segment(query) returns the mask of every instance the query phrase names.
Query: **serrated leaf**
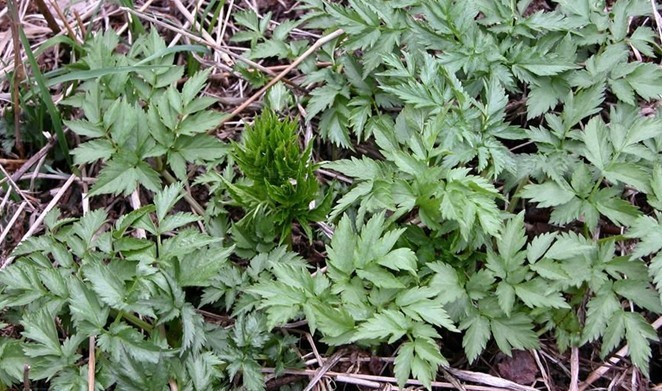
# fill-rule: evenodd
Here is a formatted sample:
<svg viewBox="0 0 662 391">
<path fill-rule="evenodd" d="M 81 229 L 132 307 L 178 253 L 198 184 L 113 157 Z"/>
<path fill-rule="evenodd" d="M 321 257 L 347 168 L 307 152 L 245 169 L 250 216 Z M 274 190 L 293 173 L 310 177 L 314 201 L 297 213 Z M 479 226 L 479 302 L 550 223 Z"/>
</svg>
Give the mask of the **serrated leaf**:
<svg viewBox="0 0 662 391">
<path fill-rule="evenodd" d="M 401 270 L 405 270 L 414 273 L 416 272 L 417 258 L 415 254 L 411 249 L 405 248 L 400 248 L 389 252 L 376 260 L 378 264 L 390 269 L 398 271 Z"/>
<path fill-rule="evenodd" d="M 181 135 L 193 136 L 199 134 L 201 134 L 216 128 L 224 118 L 226 114 L 210 110 L 204 110 L 206 111 L 201 111 L 194 114 L 190 115 L 183 120 L 176 130 L 177 133 Z"/>
<path fill-rule="evenodd" d="M 478 314 L 477 314 L 469 318 L 468 318 L 461 324 L 460 328 L 466 330 L 465 334 L 462 340 L 462 345 L 469 361 L 470 362 L 474 362 L 485 348 L 491 336 L 490 329 L 490 323 L 489 319 Z"/>
<path fill-rule="evenodd" d="M 613 313 L 608 322 L 603 337 L 600 354 L 601 358 L 605 358 L 609 352 L 610 352 L 619 345 L 625 333 L 625 312 L 620 309 Z"/>
<path fill-rule="evenodd" d="M 96 139 L 81 144 L 71 152 L 74 156 L 74 160 L 75 164 L 81 164 L 90 163 L 99 160 L 105 161 L 111 158 L 111 157 L 115 152 L 115 148 L 109 140 L 105 139 Z"/>
<path fill-rule="evenodd" d="M 558 308 L 571 308 L 563 299 L 560 293 L 554 293 L 550 287 L 539 278 L 516 285 L 514 288 L 517 295 L 524 304 L 531 308 L 543 307 Z"/>
<path fill-rule="evenodd" d="M 656 331 L 639 313 L 627 312 L 624 317 L 625 335 L 628 345 L 630 355 L 634 364 L 645 374 L 649 374 L 649 362 L 651 358 L 651 352 L 650 341 L 658 341 L 659 339 Z"/>
<path fill-rule="evenodd" d="M 157 172 L 146 163 L 141 161 L 132 164 L 128 161 L 121 158 L 113 158 L 100 172 L 96 182 L 90 191 L 89 196 L 103 194 L 118 194 L 129 195 L 140 185 L 154 192 L 160 190 L 161 182 L 160 178 Z"/>
<path fill-rule="evenodd" d="M 399 388 L 403 388 L 404 387 L 409 377 L 411 370 L 411 365 L 413 361 L 414 355 L 414 343 L 410 341 L 411 342 L 406 342 L 400 345 L 396 356 L 394 362 L 394 374 L 397 380 Z"/>
<path fill-rule="evenodd" d="M 544 254 L 550 247 L 557 235 L 554 231 L 549 233 L 545 233 L 537 236 L 528 244 L 527 249 L 527 260 L 532 264 L 537 262 Z"/>
<path fill-rule="evenodd" d="M 35 346 L 25 353 L 32 357 L 49 355 L 60 356 L 62 352 L 60 343 L 54 320 L 51 314 L 47 310 L 42 310 L 30 314 L 26 314 L 21 322 L 24 329 L 21 334 L 26 338 L 28 338 L 38 343 L 38 346 Z"/>
<path fill-rule="evenodd" d="M 69 303 L 69 308 L 74 322 L 78 324 L 79 331 L 91 334 L 97 333 L 105 327 L 109 313 L 109 308 L 99 302 L 96 296 L 87 286 L 77 279 L 73 279 L 69 285 L 70 294 Z M 89 330 L 80 323 L 87 322 L 92 326 L 92 330 Z"/>
<path fill-rule="evenodd" d="M 506 316 L 510 316 L 514 306 L 516 296 L 515 295 L 515 290 L 512 285 L 504 281 L 499 283 L 495 292 L 499 306 L 506 315 Z"/>
<path fill-rule="evenodd" d="M 124 301 L 127 294 L 126 287 L 120 278 L 109 267 L 98 262 L 87 264 L 83 271 L 85 276 L 91 285 L 93 289 L 102 301 L 111 307 L 119 309 L 125 309 Z"/>
<path fill-rule="evenodd" d="M 73 131 L 79 135 L 91 138 L 98 138 L 107 136 L 104 130 L 100 125 L 95 124 L 90 121 L 84 120 L 64 120 L 63 123 L 67 126 Z"/>
<path fill-rule="evenodd" d="M 607 165 L 611 160 L 611 149 L 608 140 L 608 131 L 603 121 L 597 117 L 593 117 L 588 123 L 584 130 L 582 137 L 586 147 L 585 155 L 588 160 L 601 170 L 604 170 Z"/>
<path fill-rule="evenodd" d="M 395 289 L 404 288 L 405 286 L 399 279 L 390 272 L 385 269 L 374 264 L 365 267 L 361 269 L 356 270 L 356 274 L 360 277 L 371 282 L 376 286 L 382 288 L 393 288 Z"/>
<path fill-rule="evenodd" d="M 203 88 L 208 79 L 211 69 L 206 70 L 197 72 L 190 78 L 185 82 L 182 88 L 181 95 L 181 99 L 184 106 L 185 107 L 191 103 L 197 95 Z"/>
<path fill-rule="evenodd" d="M 537 348 L 539 344 L 538 338 L 533 329 L 533 325 L 530 318 L 523 314 L 519 313 L 515 313 L 511 317 L 494 319 L 490 320 L 490 326 L 492 334 L 500 350 L 506 354 L 511 355 L 512 348 L 523 350 Z"/>
<path fill-rule="evenodd" d="M 497 245 L 500 256 L 507 260 L 514 258 L 517 253 L 523 248 L 526 243 L 526 240 L 524 224 L 524 212 L 521 212 L 506 223 L 505 226 L 501 232 L 501 238 L 497 241 Z"/>
<path fill-rule="evenodd" d="M 401 312 L 392 310 L 386 310 L 372 316 L 371 318 L 359 325 L 357 330 L 352 339 L 353 341 L 382 339 L 386 339 L 389 344 L 393 343 L 403 337 L 407 331 L 410 323 Z"/>
<path fill-rule="evenodd" d="M 561 260 L 569 259 L 586 253 L 594 249 L 594 244 L 572 232 L 569 232 L 564 234 L 560 234 L 557 238 L 556 242 L 550 247 L 545 256 L 550 259 Z"/>
<path fill-rule="evenodd" d="M 183 196 L 182 191 L 183 187 L 181 183 L 176 183 L 165 187 L 164 189 L 158 192 L 154 197 L 154 201 L 155 209 L 157 217 L 159 224 L 163 222 L 166 216 L 172 209 L 177 201 Z"/>
<path fill-rule="evenodd" d="M 520 194 L 522 197 L 531 199 L 533 202 L 537 202 L 539 206 L 544 208 L 557 206 L 567 203 L 575 197 L 575 193 L 569 187 L 560 185 L 552 181 L 548 181 L 541 184 L 530 184 L 525 186 Z"/>
<path fill-rule="evenodd" d="M 224 269 L 227 264 L 227 260 L 233 250 L 233 247 L 225 248 L 210 245 L 209 249 L 196 253 L 194 257 L 184 257 L 179 260 L 179 273 L 177 273 L 177 281 L 181 287 L 194 286 L 210 286 L 215 282 L 214 277 L 218 276 Z"/>
<path fill-rule="evenodd" d="M 457 299 L 465 294 L 464 289 L 459 280 L 458 274 L 454 268 L 447 264 L 439 262 L 427 264 L 429 268 L 435 272 L 429 284 L 429 286 L 437 291 L 437 299 L 442 303 L 448 303 Z"/>
</svg>

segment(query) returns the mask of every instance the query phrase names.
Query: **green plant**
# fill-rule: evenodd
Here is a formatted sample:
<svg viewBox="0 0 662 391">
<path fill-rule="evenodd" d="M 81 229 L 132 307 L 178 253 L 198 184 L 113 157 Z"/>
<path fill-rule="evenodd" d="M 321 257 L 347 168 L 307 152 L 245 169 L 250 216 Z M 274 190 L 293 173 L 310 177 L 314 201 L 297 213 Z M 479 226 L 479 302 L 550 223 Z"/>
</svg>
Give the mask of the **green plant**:
<svg viewBox="0 0 662 391">
<path fill-rule="evenodd" d="M 83 359 L 92 353 L 96 359 L 96 383 L 98 389 L 106 389 L 114 385 L 124 390 L 162 390 L 170 382 L 194 390 L 218 389 L 241 376 L 248 389 L 263 389 L 264 385 L 257 360 L 280 362 L 280 367 L 296 365 L 296 361 L 287 347 L 295 340 L 267 332 L 259 314 L 250 313 L 238 318 L 230 330 L 205 321 L 193 303 L 198 300 L 188 292 L 193 287 L 208 288 L 230 268 L 228 258 L 233 248 L 224 247 L 221 239 L 208 236 L 189 226 L 199 218 L 188 213 L 169 213 L 181 196 L 181 185 L 173 185 L 156 194 L 154 203 L 125 215 L 111 226 L 103 210 L 92 211 L 80 219 L 58 219 L 58 211 L 51 212 L 45 221 L 48 228 L 46 234 L 24 242 L 14 253 L 18 257 L 14 263 L 0 272 L 0 302 L 5 310 L 3 328 L 14 327 L 14 339 L 4 335 L 0 341 L 2 347 L 0 381 L 6 386 L 23 380 L 23 363 L 30 364 L 30 380 L 48 379 L 51 389 L 76 390 L 87 386 L 87 365 Z M 134 235 L 137 229 L 146 230 L 148 238 Z M 91 337 L 95 347 L 93 352 L 86 350 Z"/>
<path fill-rule="evenodd" d="M 256 118 L 253 126 L 247 126 L 243 134 L 242 144 L 235 144 L 232 154 L 245 180 L 234 184 L 226 182 L 228 190 L 236 201 L 248 211 L 244 220 L 248 222 L 265 219 L 274 224 L 281 241 L 290 241 L 292 225 L 296 221 L 312 241 L 312 233 L 309 223 L 322 221 L 328 212 L 331 201 L 330 192 L 319 202 L 320 187 L 315 174 L 316 165 L 311 161 L 312 143 L 301 152 L 297 134 L 297 122 L 289 119 L 280 120 L 274 112 L 266 111 Z"/>
<path fill-rule="evenodd" d="M 114 193 L 128 195 L 140 185 L 152 191 L 158 191 L 161 187 L 161 172 L 169 168 L 179 180 L 187 180 L 187 163 L 203 164 L 220 162 L 228 149 L 217 139 L 205 133 L 220 123 L 224 114 L 208 109 L 216 101 L 212 98 L 198 96 L 206 82 L 209 72 L 199 72 L 185 82 L 180 91 L 175 84 L 183 75 L 184 67 L 173 65 L 174 53 L 166 48 L 165 43 L 154 30 L 149 34 L 140 36 L 125 56 L 115 53 L 119 40 L 113 30 L 103 35 L 94 35 L 85 47 L 86 51 L 77 66 L 83 67 L 89 72 L 98 71 L 97 79 L 84 82 L 81 86 L 82 91 L 67 100 L 68 104 L 82 109 L 86 119 L 64 121 L 78 135 L 91 139 L 73 150 L 76 164 L 91 163 L 101 159 L 105 163 L 90 194 Z M 108 68 L 121 71 L 111 73 Z"/>
<path fill-rule="evenodd" d="M 67 122 L 75 132 L 90 139 L 73 151 L 77 163 L 105 162 L 92 194 L 132 191 L 142 181 L 155 203 L 109 222 L 100 210 L 72 220 L 47 219 L 48 231 L 19 247 L 17 262 L 0 273 L 0 304 L 8 308 L 1 318 L 12 335 L 0 340 L 0 382 L 19 382 L 24 360 L 34 365 L 33 379 L 48 379 L 53 390 L 86 383 L 84 341 L 95 335 L 98 385 L 127 389 L 162 389 L 170 381 L 188 389 L 231 388 L 264 389 L 263 365 L 281 369 L 299 364 L 294 338 L 280 334 L 280 326 L 307 328 L 322 355 L 352 344 L 379 357 L 392 356 L 385 368 L 403 388 L 411 376 L 430 388 L 440 367 L 522 349 L 536 349 L 546 344 L 603 359 L 626 342 L 633 367 L 647 377 L 654 372 L 650 343 L 659 339 L 649 321 L 662 314 L 662 167 L 662 111 L 646 101 L 660 98 L 662 72 L 657 64 L 662 51 L 653 28 L 649 1 L 413 0 L 351 0 L 344 2 L 305 0 L 302 19 L 273 21 L 274 15 L 241 10 L 232 14 L 239 29 L 232 39 L 248 46 L 250 58 L 291 59 L 303 53 L 308 41 L 292 39 L 300 29 L 345 31 L 345 35 L 323 46 L 298 67 L 310 92 L 305 98 L 277 83 L 264 96 L 264 110 L 229 149 L 207 134 L 223 117 L 208 109 L 214 100 L 199 97 L 208 74 L 199 72 L 177 88 L 183 69 L 172 65 L 176 48 L 168 49 L 155 32 L 140 37 L 126 55 L 117 54 L 118 37 L 100 34 L 87 43 L 83 58 L 67 73 L 47 75 L 49 82 L 83 80 L 82 91 L 67 102 L 82 109 L 86 119 Z M 173 212 L 183 187 L 161 187 L 161 175 L 172 181 L 168 169 L 184 182 L 193 177 L 211 193 L 204 218 Z M 321 136 L 301 149 L 297 121 L 287 117 L 295 102 L 305 107 L 305 122 Z M 236 68 L 253 87 L 266 83 L 266 76 L 241 65 Z M 219 311 L 227 327 L 204 321 L 200 307 Z M 333 233 L 330 243 L 314 235 L 313 222 Z M 293 247 L 297 224 L 311 241 Z M 463 352 L 448 348 L 453 339 L 462 344 Z M 315 176 L 320 172 L 329 179 L 323 187 Z"/>
</svg>

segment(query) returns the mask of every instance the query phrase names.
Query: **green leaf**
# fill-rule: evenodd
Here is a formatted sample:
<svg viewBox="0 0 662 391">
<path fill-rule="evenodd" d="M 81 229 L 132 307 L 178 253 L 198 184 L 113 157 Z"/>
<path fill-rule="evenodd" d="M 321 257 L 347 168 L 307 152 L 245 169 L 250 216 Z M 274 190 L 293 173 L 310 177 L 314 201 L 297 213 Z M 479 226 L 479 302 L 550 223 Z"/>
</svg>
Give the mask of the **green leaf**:
<svg viewBox="0 0 662 391">
<path fill-rule="evenodd" d="M 26 354 L 32 357 L 46 356 L 47 355 L 59 356 L 63 355 L 58 335 L 52 314 L 45 310 L 41 310 L 33 313 L 28 313 L 24 315 L 21 324 L 24 329 L 21 334 L 26 338 L 31 339 L 39 344 L 34 346 Z"/>
<path fill-rule="evenodd" d="M 76 278 L 70 280 L 69 289 L 70 294 L 69 307 L 74 322 L 78 324 L 79 331 L 89 334 L 97 334 L 105 327 L 109 314 L 109 308 L 99 302 L 95 293 L 88 288 L 83 282 Z M 87 322 L 92 327 L 85 327 L 82 322 Z"/>
<path fill-rule="evenodd" d="M 550 247 L 552 243 L 556 237 L 556 232 L 551 232 L 549 233 L 545 233 L 537 236 L 528 244 L 527 249 L 527 258 L 530 263 L 536 263 L 545 253 Z"/>
<path fill-rule="evenodd" d="M 354 257 L 356 237 L 351 225 L 349 218 L 345 213 L 337 226 L 332 239 L 330 246 L 327 246 L 328 259 L 327 263 L 330 269 L 329 271 L 331 278 L 338 279 L 342 276 L 350 276 L 354 270 Z M 342 275 L 337 275 L 339 271 Z"/>
<path fill-rule="evenodd" d="M 521 313 L 516 313 L 508 318 L 495 318 L 490 321 L 490 326 L 492 334 L 499 349 L 507 355 L 511 355 L 512 348 L 523 350 L 528 349 L 536 349 L 539 345 L 538 337 L 533 329 L 533 325 L 529 317 Z"/>
<path fill-rule="evenodd" d="M 351 341 L 373 340 L 378 339 L 383 340 L 387 339 L 387 343 L 392 344 L 404 336 L 408 329 L 410 323 L 401 312 L 393 310 L 385 310 L 374 315 L 366 321 L 359 325 L 355 334 Z"/>
<path fill-rule="evenodd" d="M 514 288 L 517 295 L 528 307 L 533 308 L 539 307 L 562 308 L 571 308 L 563 299 L 560 293 L 556 292 L 541 279 L 537 278 L 517 285 Z"/>
<path fill-rule="evenodd" d="M 204 87 L 208 80 L 211 69 L 208 70 L 196 72 L 196 74 L 185 82 L 182 88 L 181 95 L 181 99 L 184 106 L 185 107 L 191 103 Z"/>
<path fill-rule="evenodd" d="M 632 255 L 633 258 L 638 258 L 657 252 L 662 249 L 662 216 L 658 216 L 658 220 L 648 216 L 641 216 L 635 220 L 627 234 L 628 237 L 641 239 Z"/>
<path fill-rule="evenodd" d="M 474 362 L 481 352 L 485 349 L 486 345 L 489 340 L 491 335 L 490 330 L 490 323 L 489 319 L 478 314 L 476 314 L 464 320 L 460 326 L 461 329 L 466 330 L 465 334 L 462 340 L 462 345 L 469 361 Z"/>
<path fill-rule="evenodd" d="M 645 100 L 650 100 L 659 99 L 662 89 L 662 72 L 657 65 L 650 63 L 639 63 L 634 71 L 627 75 L 626 79 L 629 85 Z"/>
<path fill-rule="evenodd" d="M 99 125 L 87 120 L 65 120 L 62 122 L 78 135 L 87 137 L 92 138 L 98 138 L 107 136 L 104 129 Z"/>
<path fill-rule="evenodd" d="M 109 140 L 103 139 L 99 139 L 86 142 L 80 145 L 72 151 L 74 158 L 74 164 L 82 164 L 94 162 L 97 160 L 101 160 L 105 161 L 110 159 L 115 152 L 115 148 Z"/>
<path fill-rule="evenodd" d="M 278 82 L 270 88 L 267 92 L 265 96 L 265 102 L 270 109 L 276 112 L 280 112 L 288 108 L 292 103 L 293 99 L 289 91 L 282 82 Z"/>
<path fill-rule="evenodd" d="M 409 341 L 402 344 L 399 346 L 394 362 L 394 373 L 400 388 L 404 387 L 409 377 L 411 370 L 412 363 L 414 358 L 414 348 L 415 350 L 414 342 Z"/>
<path fill-rule="evenodd" d="M 98 262 L 87 264 L 83 269 L 85 276 L 100 299 L 112 308 L 122 309 L 126 308 L 124 303 L 127 293 L 126 287 L 123 282 L 114 272 L 111 268 Z"/>
<path fill-rule="evenodd" d="M 181 287 L 196 286 L 206 287 L 212 285 L 215 281 L 214 277 L 218 276 L 226 268 L 228 258 L 233 251 L 233 247 L 225 248 L 218 246 L 211 246 L 207 249 L 196 253 L 191 257 L 183 257 L 179 259 L 179 267 L 177 275 L 177 281 Z"/>
<path fill-rule="evenodd" d="M 603 171 L 610 161 L 611 163 L 611 149 L 609 145 L 608 132 L 607 128 L 603 121 L 598 117 L 593 117 L 586 126 L 583 133 L 583 140 L 586 146 L 585 157 L 598 168 Z"/>
<path fill-rule="evenodd" d="M 175 204 L 182 196 L 182 188 L 183 188 L 181 183 L 176 183 L 165 187 L 164 189 L 158 192 L 154 197 L 154 204 L 156 209 L 157 220 L 159 224 L 163 222 L 167 214 L 171 211 Z"/>
<path fill-rule="evenodd" d="M 555 182 L 551 181 L 548 181 L 541 184 L 530 184 L 525 186 L 520 194 L 521 197 L 528 198 L 535 202 L 537 202 L 541 208 L 552 207 L 564 204 L 575 198 L 575 194 L 570 187 L 565 184 L 562 186 Z"/>
<path fill-rule="evenodd" d="M 429 284 L 429 286 L 437 291 L 437 298 L 442 304 L 451 302 L 465 295 L 464 287 L 460 283 L 457 271 L 450 265 L 439 262 L 427 263 L 427 266 L 435 272 Z"/>
<path fill-rule="evenodd" d="M 210 110 L 204 110 L 206 111 L 201 111 L 194 114 L 190 115 L 183 120 L 176 131 L 180 135 L 194 136 L 195 135 L 205 133 L 216 128 L 224 118 L 226 114 Z"/>
<path fill-rule="evenodd" d="M 404 288 L 405 286 L 400 280 L 390 272 L 385 269 L 374 264 L 365 267 L 361 269 L 356 270 L 356 274 L 360 277 L 371 282 L 376 286 L 382 288 L 396 288 L 394 289 Z"/>
<path fill-rule="evenodd" d="M 500 256 L 507 260 L 514 258 L 517 253 L 523 248 L 526 243 L 526 240 L 524 224 L 524 212 L 521 212 L 507 222 L 501 233 L 501 238 L 497 241 L 497 245 Z"/>
<path fill-rule="evenodd" d="M 459 331 L 455 326 L 446 312 L 439 303 L 428 298 L 435 295 L 434 289 L 414 288 L 398 295 L 395 302 L 400 308 L 402 312 L 411 318 L 418 321 L 424 321 L 439 327 L 443 327 L 452 331 Z"/>
<path fill-rule="evenodd" d="M 125 356 L 131 357 L 139 361 L 143 361 L 149 363 L 157 363 L 164 359 L 168 354 L 152 342 L 146 341 L 140 331 L 130 326 L 123 323 L 113 323 L 104 334 L 99 335 L 98 339 L 98 345 L 101 351 L 108 353 L 114 362 L 121 362 Z"/>
<path fill-rule="evenodd" d="M 651 349 L 649 341 L 658 341 L 659 339 L 656 330 L 643 318 L 641 314 L 632 312 L 628 312 L 624 314 L 625 336 L 628 344 L 630 355 L 634 364 L 646 375 L 650 373 L 649 368 L 649 362 L 651 358 Z"/>
<path fill-rule="evenodd" d="M 161 187 L 161 181 L 157 172 L 146 163 L 142 161 L 138 161 L 133 163 L 120 157 L 114 157 L 100 172 L 96 182 L 90 191 L 90 196 L 102 194 L 118 194 L 129 195 L 140 185 L 154 192 L 159 191 Z"/>
<path fill-rule="evenodd" d="M 415 275 L 417 263 L 417 258 L 415 253 L 411 249 L 405 248 L 400 248 L 389 252 L 376 260 L 377 263 L 392 270 L 406 270 Z"/>
<path fill-rule="evenodd" d="M 573 258 L 585 254 L 594 249 L 594 244 L 586 239 L 573 232 L 559 234 L 556 241 L 549 249 L 545 255 L 546 258 L 557 260 L 564 260 Z"/>
<path fill-rule="evenodd" d="M 651 57 L 651 58 L 655 56 L 653 48 L 656 44 L 654 31 L 650 28 L 646 26 L 639 26 L 632 34 L 629 39 L 630 42 L 633 47 L 646 56 Z"/>
</svg>

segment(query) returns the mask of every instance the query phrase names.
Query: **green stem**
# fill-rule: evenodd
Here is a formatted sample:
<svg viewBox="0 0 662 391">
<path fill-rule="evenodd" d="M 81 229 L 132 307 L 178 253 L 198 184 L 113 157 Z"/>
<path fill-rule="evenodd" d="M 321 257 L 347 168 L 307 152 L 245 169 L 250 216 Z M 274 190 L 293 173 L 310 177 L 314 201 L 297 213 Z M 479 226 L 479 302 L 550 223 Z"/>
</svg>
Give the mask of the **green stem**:
<svg viewBox="0 0 662 391">
<path fill-rule="evenodd" d="M 525 179 L 520 180 L 511 200 L 510 201 L 506 210 L 508 212 L 512 214 L 520 198 L 517 195 L 528 182 L 528 178 L 523 178 Z"/>
<path fill-rule="evenodd" d="M 141 319 L 134 314 L 122 311 L 118 311 L 118 319 L 124 318 L 131 323 L 136 326 L 150 333 L 154 330 L 153 326 L 149 323 Z"/>
</svg>

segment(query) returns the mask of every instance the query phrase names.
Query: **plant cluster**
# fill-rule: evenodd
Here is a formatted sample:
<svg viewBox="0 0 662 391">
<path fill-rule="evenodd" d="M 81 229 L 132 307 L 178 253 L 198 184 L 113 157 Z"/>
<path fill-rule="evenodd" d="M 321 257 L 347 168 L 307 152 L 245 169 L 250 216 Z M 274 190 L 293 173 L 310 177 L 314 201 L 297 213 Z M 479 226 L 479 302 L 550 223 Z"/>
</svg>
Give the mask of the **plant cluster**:
<svg viewBox="0 0 662 391">
<path fill-rule="evenodd" d="M 309 144 L 302 152 L 299 146 L 297 131 L 298 124 L 295 120 L 281 119 L 274 112 L 266 111 L 257 118 L 252 126 L 246 126 L 243 135 L 243 143 L 235 145 L 232 155 L 245 180 L 237 184 L 226 181 L 226 185 L 231 195 L 247 212 L 245 219 L 249 222 L 256 219 L 266 220 L 274 224 L 281 241 L 288 240 L 291 236 L 292 224 L 296 221 L 312 240 L 313 232 L 308 223 L 324 220 L 330 207 L 330 192 L 318 206 L 316 202 L 319 195 L 319 183 L 315 175 L 316 167 L 311 160 L 312 144 Z"/>
<path fill-rule="evenodd" d="M 81 84 L 79 93 L 67 99 L 64 103 L 83 110 L 84 119 L 64 121 L 66 125 L 77 134 L 89 139 L 72 151 L 75 164 L 82 164 L 103 161 L 104 165 L 90 194 L 94 195 L 107 193 L 128 195 L 140 186 L 155 192 L 161 189 L 161 175 L 169 168 L 180 181 L 188 178 L 187 164 L 220 163 L 227 150 L 226 146 L 205 132 L 216 128 L 224 114 L 208 109 L 216 101 L 212 98 L 198 96 L 208 80 L 209 71 L 196 73 L 184 83 L 180 92 L 175 83 L 183 77 L 184 66 L 173 66 L 175 51 L 167 49 L 164 41 L 155 30 L 138 38 L 127 54 L 116 53 L 119 37 L 111 30 L 103 34 L 96 35 L 85 45 L 85 54 L 73 67 L 85 69 L 84 75 L 91 79 Z"/>
<path fill-rule="evenodd" d="M 264 365 L 280 370 L 299 365 L 296 349 L 300 339 L 279 329 L 295 320 L 331 351 L 347 345 L 395 358 L 389 368 L 401 388 L 413 376 L 430 389 L 439 369 L 455 358 L 442 348 L 450 338 L 461 342 L 467 362 L 475 362 L 487 349 L 511 355 L 514 350 L 539 348 L 543 335 L 562 351 L 592 345 L 603 359 L 626 342 L 633 365 L 650 377 L 651 342 L 659 339 L 649 319 L 662 314 L 662 116 L 652 103 L 662 92 L 661 48 L 647 18 L 652 8 L 647 0 L 553 1 L 553 9 L 535 11 L 533 1 L 375 0 L 303 0 L 304 17 L 271 27 L 270 17 L 243 10 L 233 16 L 240 30 L 232 40 L 247 46 L 251 58 L 293 59 L 310 44 L 290 37 L 295 28 L 345 31 L 299 67 L 310 90 L 303 119 L 321 135 L 301 148 L 297 122 L 286 115 L 297 99 L 278 83 L 265 94 L 265 111 L 244 127 L 240 143 L 226 144 L 207 134 L 224 116 L 211 108 L 214 99 L 200 96 L 209 73 L 195 73 L 179 85 L 185 68 L 172 65 L 177 48 L 168 49 L 154 31 L 140 36 L 126 55 L 117 53 L 118 37 L 111 33 L 91 37 L 80 60 L 69 72 L 84 72 L 79 92 L 65 102 L 85 115 L 65 123 L 85 141 L 72 151 L 77 164 L 103 162 L 91 194 L 131 194 L 141 183 L 154 202 L 110 222 L 104 210 L 94 210 L 79 219 L 58 219 L 56 211 L 45 220 L 47 231 L 16 248 L 16 262 L 0 272 L 0 302 L 4 327 L 15 333 L 0 338 L 0 385 L 21 382 L 23 362 L 31 363 L 30 378 L 48 381 L 52 389 L 78 389 L 86 385 L 89 357 L 95 357 L 97 389 L 160 390 L 173 383 L 181 389 L 265 389 Z M 161 177 L 187 183 L 195 175 L 195 185 L 205 187 L 210 195 L 204 217 L 178 211 L 184 185 L 161 186 Z M 324 259 L 316 264 L 292 251 L 293 238 L 302 232 Z M 238 64 L 236 70 L 256 86 L 264 84 L 265 77 Z M 313 228 L 315 222 L 334 228 L 330 241 Z M 222 313 L 223 325 L 202 316 L 210 310 Z M 318 179 L 320 168 L 345 182 Z M 71 74 L 64 73 L 51 80 L 71 81 Z"/>
</svg>

